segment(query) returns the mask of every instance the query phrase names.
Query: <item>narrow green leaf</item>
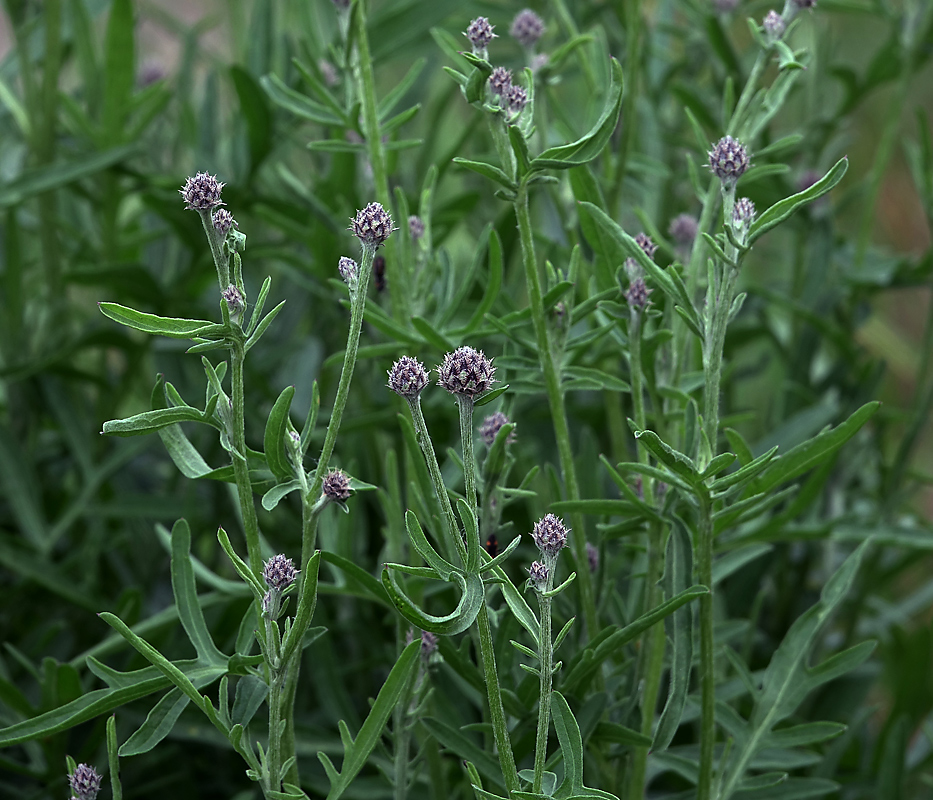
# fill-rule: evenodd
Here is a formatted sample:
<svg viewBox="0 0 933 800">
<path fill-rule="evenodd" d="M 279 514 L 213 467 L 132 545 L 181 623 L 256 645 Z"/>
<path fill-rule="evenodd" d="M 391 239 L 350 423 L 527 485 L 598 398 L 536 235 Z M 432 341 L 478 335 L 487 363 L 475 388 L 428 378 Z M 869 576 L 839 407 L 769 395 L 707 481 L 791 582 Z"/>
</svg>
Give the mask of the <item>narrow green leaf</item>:
<svg viewBox="0 0 933 800">
<path fill-rule="evenodd" d="M 147 333 L 175 338 L 192 338 L 196 332 L 214 324 L 208 321 L 176 318 L 166 318 L 142 312 L 111 302 L 102 302 L 97 305 L 105 315 L 117 322 Z"/>
<path fill-rule="evenodd" d="M 110 142 L 116 144 L 125 138 L 124 125 L 136 79 L 133 3 L 129 0 L 114 0 L 111 6 L 105 38 L 104 53 L 104 90 L 102 126 Z"/>
<path fill-rule="evenodd" d="M 451 580 L 459 586 L 461 593 L 460 601 L 454 611 L 444 616 L 437 616 L 428 614 L 414 604 L 400 587 L 387 564 L 382 571 L 382 582 L 390 599 L 397 609 L 408 621 L 422 629 L 436 634 L 453 635 L 467 629 L 475 619 L 484 601 L 484 587 L 482 579 L 478 574 L 468 574 L 464 576 L 457 572 L 450 573 Z"/>
<path fill-rule="evenodd" d="M 290 662 L 291 657 L 295 650 L 301 645 L 303 637 L 309 626 L 316 606 L 321 551 L 315 551 L 304 570 L 301 578 L 300 593 L 297 600 L 297 607 L 292 624 L 282 643 L 282 662 L 286 664 Z"/>
<path fill-rule="evenodd" d="M 292 492 L 301 489 L 301 484 L 299 480 L 293 478 L 293 480 L 278 484 L 267 491 L 263 496 L 261 502 L 263 508 L 267 511 L 271 511 L 275 509 L 280 501 L 286 496 Z"/>
<path fill-rule="evenodd" d="M 292 89 L 282 82 L 274 73 L 261 77 L 259 82 L 262 88 L 273 102 L 296 116 L 325 125 L 335 125 L 343 127 L 352 127 L 347 120 L 337 116 L 327 107 Z"/>
<path fill-rule="evenodd" d="M 250 159 L 250 172 L 254 173 L 272 149 L 273 118 L 266 95 L 249 72 L 236 64 L 230 67 L 230 74 L 239 103 L 240 118 L 244 120 L 246 125 Z"/>
<path fill-rule="evenodd" d="M 517 191 L 517 186 L 513 180 L 509 178 L 503 170 L 493 165 L 482 162 L 472 161 L 458 157 L 453 159 L 454 163 L 492 180 L 513 192 Z"/>
<path fill-rule="evenodd" d="M 103 424 L 102 434 L 123 437 L 142 435 L 157 431 L 165 427 L 176 423 L 189 421 L 198 422 L 206 422 L 200 410 L 190 407 L 175 407 L 144 412 L 125 419 L 108 421 Z"/>
<path fill-rule="evenodd" d="M 282 482 L 294 478 L 295 473 L 287 454 L 285 444 L 291 402 L 295 393 L 295 386 L 286 386 L 279 395 L 271 410 L 265 426 L 263 446 L 267 462 L 274 475 Z"/>
<path fill-rule="evenodd" d="M 248 726 L 250 722 L 266 698 L 269 692 L 269 686 L 261 679 L 253 675 L 246 675 L 239 678 L 236 688 L 234 704 L 230 714 L 231 722 L 235 725 Z"/>
<path fill-rule="evenodd" d="M 245 345 L 246 352 L 255 345 L 284 306 L 286 301 L 284 300 L 268 313 L 257 326 L 256 329 L 248 339 Z"/>
<path fill-rule="evenodd" d="M 183 694 L 179 688 L 174 687 L 162 697 L 156 705 L 152 708 L 144 722 L 119 749 L 119 756 L 124 757 L 139 755 L 148 752 L 165 739 L 174 727 L 181 714 L 190 702 L 190 698 Z"/>
</svg>

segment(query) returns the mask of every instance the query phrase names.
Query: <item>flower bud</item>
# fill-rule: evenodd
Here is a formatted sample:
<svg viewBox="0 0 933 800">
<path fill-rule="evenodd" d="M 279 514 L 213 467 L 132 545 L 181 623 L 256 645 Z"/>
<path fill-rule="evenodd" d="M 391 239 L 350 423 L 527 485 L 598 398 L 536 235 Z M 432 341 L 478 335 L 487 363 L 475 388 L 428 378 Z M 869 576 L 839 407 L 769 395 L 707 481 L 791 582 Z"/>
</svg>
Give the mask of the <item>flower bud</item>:
<svg viewBox="0 0 933 800">
<path fill-rule="evenodd" d="M 346 256 L 341 256 L 338 262 L 338 272 L 346 284 L 352 288 L 356 286 L 359 275 L 359 268 L 356 261 Z"/>
<path fill-rule="evenodd" d="M 445 355 L 444 363 L 437 367 L 439 379 L 438 384 L 451 393 L 471 397 L 481 394 L 491 388 L 494 381 L 495 368 L 483 352 L 465 346 Z"/>
<path fill-rule="evenodd" d="M 388 372 L 389 379 L 387 384 L 390 389 L 399 395 L 409 400 L 414 400 L 429 383 L 429 375 L 423 364 L 413 357 L 402 356 Z"/>
<path fill-rule="evenodd" d="M 540 592 L 545 591 L 547 584 L 550 572 L 547 566 L 539 561 L 534 561 L 529 569 L 529 578 L 534 588 Z"/>
<path fill-rule="evenodd" d="M 269 559 L 264 565 L 263 578 L 267 585 L 272 589 L 281 591 L 288 587 L 296 579 L 298 572 L 295 568 L 292 559 L 287 557 L 283 554 L 278 554 Z"/>
<path fill-rule="evenodd" d="M 567 530 L 562 520 L 552 513 L 548 513 L 535 524 L 531 535 L 535 543 L 545 560 L 553 560 L 563 548 L 567 546 Z"/>
<path fill-rule="evenodd" d="M 98 794 L 100 790 L 102 778 L 93 767 L 83 763 L 77 766 L 75 770 L 69 777 L 69 781 L 71 789 L 74 794 L 74 800 L 96 800 Z"/>
<path fill-rule="evenodd" d="M 408 220 L 409 232 L 412 239 L 416 241 L 421 239 L 425 233 L 425 225 L 422 219 L 416 215 L 411 215 Z"/>
<path fill-rule="evenodd" d="M 646 254 L 651 259 L 653 259 L 655 251 L 657 250 L 657 246 L 650 237 L 645 232 L 640 232 L 635 236 L 635 241 L 638 245 Z"/>
<path fill-rule="evenodd" d="M 738 141 L 728 135 L 719 140 L 708 153 L 710 170 L 721 180 L 724 185 L 733 185 L 749 166 L 749 158 L 746 148 Z"/>
<path fill-rule="evenodd" d="M 469 40 L 472 46 L 473 54 L 485 58 L 486 56 L 486 49 L 489 44 L 497 35 L 493 32 L 494 28 L 485 17 L 478 17 L 472 20 L 464 34 Z"/>
<path fill-rule="evenodd" d="M 773 42 L 780 39 L 785 31 L 786 25 L 783 17 L 774 10 L 770 10 L 763 20 L 762 26 L 769 40 Z"/>
<path fill-rule="evenodd" d="M 698 223 L 695 217 L 685 213 L 682 213 L 673 219 L 670 224 L 668 231 L 673 240 L 678 244 L 683 245 L 692 244 L 698 232 Z"/>
<path fill-rule="evenodd" d="M 514 18 L 510 28 L 510 35 L 524 47 L 529 48 L 534 46 L 544 33 L 545 25 L 543 21 L 534 11 L 526 8 L 519 12 Z"/>
<path fill-rule="evenodd" d="M 233 228 L 239 228 L 232 214 L 227 209 L 218 207 L 213 211 L 212 218 L 212 222 L 213 226 L 222 236 L 226 236 L 229 231 Z"/>
<path fill-rule="evenodd" d="M 188 177 L 184 186 L 180 191 L 186 204 L 186 210 L 208 210 L 223 205 L 221 198 L 221 190 L 225 184 L 218 181 L 215 177 L 203 172 L 199 172 L 193 177 Z"/>
<path fill-rule="evenodd" d="M 528 101 L 528 96 L 527 92 L 523 87 L 512 84 L 504 98 L 511 116 L 513 119 L 519 115 L 525 107 Z"/>
<path fill-rule="evenodd" d="M 245 301 L 239 289 L 235 285 L 231 284 L 221 292 L 222 298 L 225 302 L 231 318 L 235 321 L 239 321 L 245 309 Z"/>
<path fill-rule="evenodd" d="M 625 294 L 626 301 L 632 308 L 639 309 L 643 309 L 647 305 L 649 296 L 651 291 L 646 284 L 644 278 L 637 278 L 631 282 L 629 287 Z"/>
<path fill-rule="evenodd" d="M 365 209 L 358 211 L 356 217 L 351 219 L 351 224 L 348 229 L 360 240 L 363 245 L 377 248 L 385 243 L 395 228 L 392 218 L 385 210 L 381 204 L 375 202 L 367 205 Z"/>
<path fill-rule="evenodd" d="M 751 224 L 756 215 L 756 210 L 752 201 L 748 197 L 744 197 L 737 200 L 733 208 L 733 221 L 736 226 L 747 227 Z"/>
<path fill-rule="evenodd" d="M 500 66 L 494 68 L 488 80 L 488 84 L 493 94 L 502 97 L 507 97 L 508 92 L 512 84 L 512 71 Z"/>
<path fill-rule="evenodd" d="M 503 412 L 496 412 L 485 418 L 479 430 L 483 440 L 487 446 L 492 446 L 499 432 L 503 426 L 511 422 Z M 514 443 L 515 439 L 514 429 L 509 435 L 507 439 L 507 444 Z"/>
<path fill-rule="evenodd" d="M 422 631 L 421 636 L 421 656 L 427 662 L 437 649 L 438 645 L 438 640 L 436 635 L 427 631 Z"/>
<path fill-rule="evenodd" d="M 343 502 L 351 496 L 352 490 L 350 484 L 350 480 L 346 473 L 339 469 L 333 469 L 326 474 L 323 480 L 322 489 L 323 495 L 333 501 L 339 502 Z"/>
</svg>

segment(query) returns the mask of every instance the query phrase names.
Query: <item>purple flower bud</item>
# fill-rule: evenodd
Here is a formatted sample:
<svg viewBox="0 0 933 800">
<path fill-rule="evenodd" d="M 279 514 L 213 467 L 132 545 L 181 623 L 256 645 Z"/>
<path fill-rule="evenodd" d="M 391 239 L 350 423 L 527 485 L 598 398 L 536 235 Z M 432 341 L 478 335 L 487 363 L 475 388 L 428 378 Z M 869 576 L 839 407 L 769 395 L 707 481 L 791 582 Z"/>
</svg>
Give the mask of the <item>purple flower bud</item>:
<svg viewBox="0 0 933 800">
<path fill-rule="evenodd" d="M 586 542 L 586 552 L 589 568 L 591 573 L 597 572 L 599 565 L 599 551 L 597 547 L 590 542 Z"/>
<path fill-rule="evenodd" d="M 469 40 L 472 46 L 473 52 L 477 56 L 485 57 L 487 47 L 493 38 L 498 36 L 493 32 L 494 28 L 485 17 L 478 17 L 472 20 L 464 34 Z"/>
<path fill-rule="evenodd" d="M 499 432 L 503 426 L 511 422 L 503 412 L 496 412 L 485 418 L 479 430 L 483 440 L 487 446 L 492 446 Z M 507 444 L 512 444 L 516 439 L 513 428 L 506 441 Z"/>
<path fill-rule="evenodd" d="M 140 88 L 144 88 L 166 78 L 166 71 L 160 63 L 153 61 L 148 61 L 143 64 L 137 76 L 137 83 Z"/>
<path fill-rule="evenodd" d="M 638 245 L 646 254 L 651 259 L 653 259 L 655 251 L 657 250 L 657 246 L 649 236 L 645 232 L 640 232 L 635 236 L 635 241 Z"/>
<path fill-rule="evenodd" d="M 74 794 L 74 800 L 96 800 L 101 787 L 101 777 L 94 768 L 86 764 L 82 763 L 77 766 L 75 770 L 69 777 L 69 781 L 71 789 Z"/>
<path fill-rule="evenodd" d="M 239 289 L 235 285 L 231 284 L 221 292 L 222 298 L 226 303 L 230 316 L 236 321 L 241 317 L 245 307 L 245 301 Z"/>
<path fill-rule="evenodd" d="M 233 228 L 238 228 L 238 225 L 233 216 L 227 209 L 218 207 L 212 212 L 212 222 L 213 226 L 222 236 L 226 236 L 229 231 Z"/>
<path fill-rule="evenodd" d="M 350 484 L 350 480 L 346 473 L 339 469 L 333 469 L 324 476 L 322 487 L 323 495 L 333 501 L 343 502 L 349 498 L 352 492 Z"/>
<path fill-rule="evenodd" d="M 416 215 L 411 215 L 408 220 L 409 232 L 412 239 L 416 241 L 421 239 L 425 233 L 425 225 L 422 219 Z"/>
<path fill-rule="evenodd" d="M 512 85 L 512 71 L 500 66 L 494 68 L 488 80 L 488 84 L 493 94 L 502 97 L 506 97 L 509 90 Z"/>
<path fill-rule="evenodd" d="M 626 300 L 632 308 L 641 309 L 645 308 L 648 302 L 648 298 L 651 292 L 648 288 L 643 278 L 636 278 L 630 285 L 628 289 L 625 293 Z"/>
<path fill-rule="evenodd" d="M 636 475 L 634 479 L 634 490 L 637 496 L 640 500 L 644 500 L 644 486 L 643 477 L 640 475 Z"/>
<path fill-rule="evenodd" d="M 737 226 L 744 228 L 750 226 L 756 215 L 755 205 L 746 196 L 736 201 L 733 210 L 733 223 Z"/>
<path fill-rule="evenodd" d="M 333 64 L 325 59 L 319 59 L 317 65 L 326 86 L 333 87 L 339 83 L 339 76 Z"/>
<path fill-rule="evenodd" d="M 343 281 L 352 287 L 356 284 L 359 274 L 359 269 L 356 261 L 346 256 L 341 256 L 338 262 L 338 271 Z"/>
<path fill-rule="evenodd" d="M 567 546 L 567 536 L 568 532 L 562 520 L 552 513 L 548 513 L 535 524 L 531 535 L 542 556 L 547 560 L 554 559 L 563 548 Z"/>
<path fill-rule="evenodd" d="M 527 104 L 528 100 L 528 93 L 523 87 L 512 84 L 509 88 L 505 98 L 508 109 L 513 118 L 520 114 Z"/>
<path fill-rule="evenodd" d="M 698 232 L 698 223 L 695 217 L 685 213 L 682 213 L 673 219 L 670 224 L 668 231 L 670 235 L 677 244 L 685 245 L 690 244 L 694 241 Z"/>
<path fill-rule="evenodd" d="M 762 24 L 766 34 L 770 40 L 774 41 L 778 40 L 782 37 L 786 27 L 783 17 L 774 10 L 770 10 L 765 17 Z"/>
<path fill-rule="evenodd" d="M 427 631 L 422 631 L 421 636 L 421 656 L 425 661 L 429 660 L 437 649 L 438 645 L 438 640 L 436 635 Z"/>
<path fill-rule="evenodd" d="M 402 356 L 388 372 L 388 388 L 405 398 L 411 400 L 415 399 L 427 385 L 429 381 L 429 375 L 423 364 L 413 357 Z"/>
<path fill-rule="evenodd" d="M 288 587 L 296 579 L 298 572 L 295 568 L 292 559 L 287 557 L 283 554 L 278 554 L 269 559 L 264 565 L 263 576 L 265 583 L 272 589 L 281 591 Z"/>
<path fill-rule="evenodd" d="M 529 577 L 532 584 L 539 592 L 545 591 L 550 572 L 547 566 L 540 562 L 534 561 L 529 569 Z"/>
<path fill-rule="evenodd" d="M 746 148 L 738 141 L 728 135 L 719 140 L 708 153 L 710 170 L 726 185 L 733 185 L 749 166 L 749 160 Z"/>
<path fill-rule="evenodd" d="M 451 393 L 471 397 L 481 394 L 491 388 L 494 381 L 495 368 L 483 352 L 465 346 L 445 355 L 444 362 L 437 367 L 439 379 L 438 384 Z"/>
<path fill-rule="evenodd" d="M 519 12 L 514 18 L 510 28 L 510 35 L 524 47 L 533 47 L 545 32 L 545 25 L 543 21 L 534 11 L 526 8 Z"/>
<path fill-rule="evenodd" d="M 392 218 L 385 210 L 381 204 L 375 202 L 367 205 L 365 209 L 358 211 L 356 217 L 351 219 L 351 224 L 348 229 L 360 240 L 363 245 L 377 248 L 385 243 L 395 228 Z"/>
<path fill-rule="evenodd" d="M 225 184 L 218 181 L 215 177 L 203 172 L 199 172 L 193 177 L 188 177 L 184 186 L 179 190 L 182 195 L 188 210 L 208 210 L 223 205 L 221 198 L 221 190 Z"/>
</svg>

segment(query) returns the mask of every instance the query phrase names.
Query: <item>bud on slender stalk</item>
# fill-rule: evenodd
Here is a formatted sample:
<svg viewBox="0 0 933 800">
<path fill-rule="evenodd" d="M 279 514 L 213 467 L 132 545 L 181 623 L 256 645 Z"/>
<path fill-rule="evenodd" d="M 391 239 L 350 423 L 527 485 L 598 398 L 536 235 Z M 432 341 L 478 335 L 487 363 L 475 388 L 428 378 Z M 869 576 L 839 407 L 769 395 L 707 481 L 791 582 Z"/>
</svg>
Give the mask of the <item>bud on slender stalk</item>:
<svg viewBox="0 0 933 800">
<path fill-rule="evenodd" d="M 786 29 L 786 25 L 782 16 L 772 9 L 765 17 L 762 23 L 762 26 L 769 41 L 773 42 L 781 39 Z"/>
<path fill-rule="evenodd" d="M 187 210 L 196 210 L 200 211 L 209 210 L 224 205 L 221 199 L 221 190 L 225 184 L 218 181 L 215 177 L 203 172 L 199 172 L 193 177 L 188 177 L 184 186 L 180 191 L 185 202 Z"/>
<path fill-rule="evenodd" d="M 69 782 L 74 796 L 73 800 L 96 800 L 98 794 L 100 790 L 102 778 L 93 767 L 83 763 L 77 766 L 75 770 L 69 777 Z"/>
<path fill-rule="evenodd" d="M 691 245 L 695 239 L 698 232 L 698 224 L 696 218 L 683 212 L 672 220 L 668 229 L 669 234 L 678 245 Z"/>
<path fill-rule="evenodd" d="M 529 578 L 532 585 L 538 592 L 546 591 L 550 572 L 549 568 L 542 562 L 534 561 L 529 569 Z"/>
<path fill-rule="evenodd" d="M 240 322 L 246 305 L 244 297 L 238 288 L 231 283 L 221 294 L 226 304 L 231 320 L 236 323 Z"/>
<path fill-rule="evenodd" d="M 510 28 L 510 35 L 524 47 L 533 48 L 545 31 L 545 25 L 540 16 L 530 9 L 526 8 L 519 12 L 514 18 Z"/>
<path fill-rule="evenodd" d="M 561 550 L 567 546 L 568 532 L 562 520 L 552 513 L 548 513 L 535 524 L 531 536 L 546 562 L 553 562 Z"/>
<path fill-rule="evenodd" d="M 511 422 L 503 412 L 496 412 L 485 418 L 479 430 L 484 443 L 488 446 L 492 446 L 499 432 L 503 426 Z M 514 429 L 509 435 L 506 441 L 507 444 L 513 444 L 516 440 Z"/>
<path fill-rule="evenodd" d="M 497 35 L 493 32 L 494 28 L 485 17 L 478 17 L 472 20 L 464 34 L 471 43 L 473 54 L 484 59 L 487 57 L 487 46 Z"/>
<path fill-rule="evenodd" d="M 733 187 L 738 179 L 742 176 L 749 166 L 749 159 L 746 147 L 728 135 L 719 140 L 708 153 L 710 170 L 722 181 L 724 188 Z"/>
<path fill-rule="evenodd" d="M 238 228 L 238 225 L 233 216 L 227 209 L 218 207 L 212 212 L 212 222 L 213 226 L 222 236 L 226 236 L 229 231 L 233 228 Z"/>
<path fill-rule="evenodd" d="M 346 256 L 341 256 L 338 262 L 338 271 L 341 277 L 351 290 L 355 289 L 358 283 L 359 273 L 359 268 L 356 261 Z"/>
<path fill-rule="evenodd" d="M 407 400 L 415 400 L 429 383 L 429 374 L 422 363 L 413 357 L 402 356 L 388 372 L 388 388 Z"/>
<path fill-rule="evenodd" d="M 527 104 L 528 100 L 528 93 L 523 87 L 512 84 L 509 88 L 504 98 L 510 115 L 510 122 L 514 121 L 521 113 Z"/>
<path fill-rule="evenodd" d="M 416 215 L 411 215 L 408 220 L 409 232 L 412 239 L 416 241 L 421 239 L 425 233 L 425 225 L 422 219 Z"/>
<path fill-rule="evenodd" d="M 437 384 L 453 394 L 474 397 L 490 389 L 495 382 L 494 378 L 495 368 L 483 352 L 465 346 L 445 355 L 444 363 L 437 367 L 439 379 Z"/>
<path fill-rule="evenodd" d="M 393 231 L 397 230 L 390 215 L 385 210 L 381 204 L 374 202 L 369 204 L 363 209 L 359 211 L 355 217 L 351 219 L 351 224 L 348 229 L 358 238 L 364 247 L 378 248 L 385 243 Z"/>
<path fill-rule="evenodd" d="M 494 68 L 488 80 L 488 84 L 491 91 L 494 95 L 507 99 L 508 92 L 512 85 L 512 71 L 500 66 Z"/>
</svg>

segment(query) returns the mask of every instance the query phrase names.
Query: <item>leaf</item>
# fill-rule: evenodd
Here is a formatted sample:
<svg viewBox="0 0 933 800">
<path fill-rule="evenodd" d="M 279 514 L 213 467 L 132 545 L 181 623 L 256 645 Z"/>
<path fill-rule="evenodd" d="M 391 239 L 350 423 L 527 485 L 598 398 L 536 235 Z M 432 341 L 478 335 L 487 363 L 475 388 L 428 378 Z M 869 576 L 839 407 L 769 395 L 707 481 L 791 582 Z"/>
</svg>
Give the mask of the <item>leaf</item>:
<svg viewBox="0 0 933 800">
<path fill-rule="evenodd" d="M 452 162 L 456 164 L 477 173 L 498 183 L 511 191 L 517 191 L 517 184 L 500 168 L 484 162 L 471 161 L 460 157 L 455 157 Z"/>
<path fill-rule="evenodd" d="M 282 82 L 280 78 L 274 74 L 262 76 L 259 82 L 262 88 L 273 102 L 296 116 L 326 125 L 335 125 L 343 127 L 352 127 L 348 120 L 337 116 L 325 106 L 292 89 Z"/>
<path fill-rule="evenodd" d="M 111 6 L 105 37 L 104 52 L 104 89 L 102 126 L 110 142 L 117 143 L 125 138 L 124 124 L 136 78 L 133 3 L 129 0 L 114 0 Z"/>
<path fill-rule="evenodd" d="M 255 331 L 251 334 L 244 346 L 246 351 L 250 350 L 258 341 L 284 306 L 287 301 L 283 300 L 268 313 L 258 324 Z"/>
<path fill-rule="evenodd" d="M 175 338 L 192 338 L 199 331 L 215 324 L 209 321 L 175 318 L 167 318 L 142 312 L 111 302 L 102 302 L 97 305 L 102 313 L 115 321 L 127 326 L 147 333 Z"/>
<path fill-rule="evenodd" d="M 318 756 L 328 773 L 331 783 L 330 790 L 327 795 L 327 800 L 335 800 L 342 795 L 365 764 L 371 752 L 379 742 L 384 728 L 419 662 L 421 643 L 419 639 L 411 643 L 404 649 L 379 692 L 372 707 L 355 740 L 350 747 L 346 749 L 340 773 L 335 772 L 332 764 L 328 770 L 324 754 L 319 751 Z"/>
<path fill-rule="evenodd" d="M 554 691 L 552 695 L 552 709 L 554 726 L 557 734 L 564 765 L 564 779 L 554 796 L 555 800 L 562 800 L 583 795 L 610 800 L 617 800 L 616 796 L 606 792 L 585 787 L 583 783 L 584 768 L 583 757 L 583 744 L 579 726 L 565 698 L 560 692 Z"/>
<path fill-rule="evenodd" d="M 673 472 L 679 475 L 692 484 L 700 482 L 700 477 L 693 460 L 684 454 L 672 448 L 665 443 L 652 431 L 645 430 L 641 431 L 635 429 L 634 423 L 630 419 L 630 426 L 633 430 L 635 438 L 643 445 L 663 464 Z"/>
<path fill-rule="evenodd" d="M 263 446 L 267 462 L 274 475 L 281 481 L 289 480 L 295 478 L 295 472 L 288 458 L 285 447 L 285 440 L 289 418 L 290 405 L 295 393 L 295 386 L 286 386 L 279 395 L 271 410 L 265 426 Z"/>
<path fill-rule="evenodd" d="M 239 102 L 240 117 L 245 121 L 249 146 L 250 162 L 250 173 L 254 173 L 271 150 L 272 146 L 272 113 L 267 101 L 267 96 L 249 73 L 237 64 L 230 67 L 230 74 Z"/>
<path fill-rule="evenodd" d="M 272 511 L 284 497 L 294 491 L 301 489 L 301 484 L 299 480 L 293 478 L 293 480 L 278 484 L 270 489 L 263 495 L 261 503 L 263 508 L 267 511 Z"/>
<path fill-rule="evenodd" d="M 750 493 L 757 494 L 769 491 L 775 487 L 802 474 L 837 450 L 857 433 L 881 406 L 877 400 L 864 405 L 851 415 L 847 420 L 836 427 L 821 433 L 771 461 L 769 469 L 751 485 Z"/>
<path fill-rule="evenodd" d="M 602 113 L 591 130 L 576 142 L 549 148 L 531 161 L 531 171 L 539 171 L 550 168 L 565 169 L 585 164 L 594 159 L 603 152 L 615 129 L 621 109 L 624 86 L 621 64 L 614 58 L 610 58 L 611 82 L 607 93 L 606 104 Z"/>
<path fill-rule="evenodd" d="M 484 601 L 484 587 L 482 579 L 478 574 L 470 574 L 462 575 L 458 572 L 451 573 L 452 582 L 458 584 L 461 592 L 461 598 L 455 610 L 445 616 L 436 616 L 428 614 L 419 608 L 411 601 L 398 584 L 390 569 L 398 565 L 385 564 L 382 574 L 382 582 L 390 599 L 400 614 L 410 622 L 423 630 L 437 634 L 452 635 L 466 630 L 474 621 Z"/>
<path fill-rule="evenodd" d="M 236 687 L 234 704 L 230 714 L 231 722 L 236 725 L 248 726 L 253 717 L 266 698 L 269 692 L 269 686 L 261 679 L 253 675 L 247 675 L 239 678 Z"/>
<path fill-rule="evenodd" d="M 160 409 L 141 413 L 121 420 L 110 420 L 104 423 L 101 434 L 126 437 L 149 434 L 176 423 L 190 421 L 207 423 L 202 413 L 197 409 L 190 407 L 173 407 L 175 408 Z"/>
<path fill-rule="evenodd" d="M 847 731 L 847 726 L 841 723 L 824 721 L 807 723 L 772 731 L 763 743 L 763 748 L 789 748 L 806 746 L 816 744 L 838 736 Z"/>
<path fill-rule="evenodd" d="M 166 737 L 174 727 L 181 714 L 190 702 L 190 698 L 184 695 L 176 686 L 165 694 L 151 710 L 144 722 L 119 749 L 119 756 L 126 757 L 143 754 L 150 751 Z"/>
<path fill-rule="evenodd" d="M 505 788 L 499 763 L 496 758 L 463 733 L 445 722 L 430 716 L 422 720 L 422 724 L 441 745 L 455 754 L 458 758 L 470 760 L 485 778 L 495 783 L 498 788 Z M 496 797 L 485 792 L 483 796 Z"/>
<path fill-rule="evenodd" d="M 368 596 L 389 607 L 391 604 L 382 583 L 361 567 L 352 561 L 329 551 L 322 551 L 322 560 L 332 564 L 346 574 L 351 581 L 358 583 L 364 588 Z"/>
<path fill-rule="evenodd" d="M 283 638 L 281 652 L 281 661 L 285 664 L 289 664 L 293 654 L 302 644 L 304 636 L 310 624 L 316 605 L 321 551 L 317 550 L 310 558 L 301 576 L 300 593 L 297 599 L 297 608 L 290 628 Z"/>
<path fill-rule="evenodd" d="M 482 407 L 492 402 L 509 390 L 511 384 L 503 384 L 503 385 L 491 390 L 474 400 L 474 408 Z"/>
<path fill-rule="evenodd" d="M 842 157 L 829 171 L 825 176 L 808 188 L 775 204 L 762 213 L 751 225 L 748 236 L 748 244 L 750 245 L 765 233 L 784 221 L 804 205 L 817 199 L 827 193 L 840 182 L 848 167 L 847 157 Z"/>
</svg>

